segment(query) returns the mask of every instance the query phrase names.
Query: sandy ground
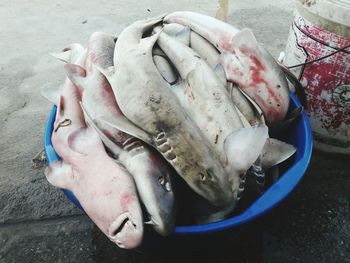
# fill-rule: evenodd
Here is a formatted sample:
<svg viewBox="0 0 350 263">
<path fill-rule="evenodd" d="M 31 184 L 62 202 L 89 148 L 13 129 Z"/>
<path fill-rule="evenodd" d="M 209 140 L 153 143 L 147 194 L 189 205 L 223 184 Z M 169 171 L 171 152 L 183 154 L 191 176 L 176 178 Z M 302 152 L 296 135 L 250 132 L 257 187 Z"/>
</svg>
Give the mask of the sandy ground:
<svg viewBox="0 0 350 263">
<path fill-rule="evenodd" d="M 85 43 L 92 32 L 102 31 L 117 35 L 126 26 L 135 20 L 177 10 L 191 10 L 215 16 L 217 8 L 217 1 L 151 1 L 83 1 L 1 0 L 0 5 L 0 122 L 0 262 L 168 262 L 172 260 L 118 249 L 107 241 L 89 219 L 66 198 L 60 190 L 49 185 L 44 176 L 42 167 L 33 167 L 32 157 L 43 148 L 43 130 L 51 105 L 38 93 L 43 86 L 53 87 L 61 84 L 64 78 L 63 65 L 50 57 L 48 52 L 57 51 L 74 42 Z M 213 253 L 213 257 L 198 258 L 183 257 L 172 262 L 261 262 L 350 262 L 350 174 L 349 165 L 345 165 L 345 160 L 315 153 L 310 168 L 303 181 L 289 199 L 271 213 L 257 221 L 252 231 L 224 252 Z M 281 1 L 236 1 L 231 0 L 229 22 L 240 28 L 247 27 L 252 28 L 256 36 L 275 57 L 284 49 L 289 30 L 293 7 L 292 1 L 285 0 Z"/>
</svg>

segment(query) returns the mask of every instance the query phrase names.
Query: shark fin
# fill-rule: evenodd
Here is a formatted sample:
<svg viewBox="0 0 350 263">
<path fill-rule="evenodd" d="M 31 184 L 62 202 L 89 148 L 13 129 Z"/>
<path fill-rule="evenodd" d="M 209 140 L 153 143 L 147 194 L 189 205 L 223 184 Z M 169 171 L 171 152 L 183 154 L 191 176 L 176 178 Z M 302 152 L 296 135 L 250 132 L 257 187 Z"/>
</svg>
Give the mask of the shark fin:
<svg viewBox="0 0 350 263">
<path fill-rule="evenodd" d="M 68 78 L 72 81 L 72 83 L 80 88 L 84 87 L 83 83 L 86 76 L 86 70 L 82 67 L 78 65 L 72 64 L 65 64 L 64 67 L 67 73 Z"/>
<path fill-rule="evenodd" d="M 243 94 L 253 107 L 254 113 L 255 111 L 255 116 L 257 117 L 260 122 L 265 124 L 265 118 L 263 113 L 260 107 L 249 95 L 244 92 L 241 88 L 237 87 L 238 90 Z"/>
<path fill-rule="evenodd" d="M 186 26 L 182 29 L 182 30 L 175 34 L 175 38 L 179 41 L 187 46 L 191 45 L 190 44 L 190 42 L 191 32 L 190 27 Z"/>
<path fill-rule="evenodd" d="M 54 105 L 58 106 L 60 98 L 61 90 L 62 92 L 62 86 L 59 86 L 55 87 L 43 87 L 40 91 L 41 95 L 49 101 L 53 103 Z"/>
<path fill-rule="evenodd" d="M 130 135 L 140 139 L 145 142 L 151 145 L 152 145 L 152 140 L 150 136 L 145 132 L 143 130 L 139 128 L 131 122 L 125 117 L 115 118 L 105 117 L 95 118 L 94 120 L 97 126 L 99 123 L 115 128 L 124 132 Z"/>
<path fill-rule="evenodd" d="M 85 51 L 85 49 L 82 45 L 77 43 L 74 43 L 70 45 L 62 50 L 62 52 L 54 52 L 50 53 L 51 56 L 60 60 L 66 63 L 71 63 L 75 62 L 80 55 Z"/>
<path fill-rule="evenodd" d="M 249 128 L 242 128 L 234 132 L 227 136 L 224 142 L 224 149 L 226 156 L 226 160 L 230 170 L 238 172 L 239 174 L 244 173 L 248 170 L 253 163 L 257 160 L 265 144 L 268 137 L 268 128 L 265 124 Z"/>
<path fill-rule="evenodd" d="M 115 156 L 119 156 L 123 150 L 117 145 L 109 138 L 103 132 L 95 123 L 91 116 L 87 111 L 85 107 L 84 107 L 82 103 L 80 103 L 81 106 L 83 110 L 87 123 L 93 127 L 96 130 L 100 137 L 103 142 L 107 148 L 111 150 L 111 151 Z"/>
<path fill-rule="evenodd" d="M 71 61 L 71 55 L 72 51 L 70 50 L 66 50 L 68 51 L 57 52 L 53 52 L 49 53 L 49 55 L 55 58 L 60 60 L 61 61 L 66 63 L 70 63 Z"/>
<path fill-rule="evenodd" d="M 145 51 L 152 50 L 155 44 L 158 39 L 159 35 L 162 33 L 162 29 L 154 34 L 148 37 L 142 38 L 140 41 L 140 48 Z"/>
<path fill-rule="evenodd" d="M 238 108 L 237 106 L 233 104 L 241 121 L 243 125 L 244 128 L 248 128 L 252 126 L 251 125 L 247 119 L 243 114 Z"/>
<path fill-rule="evenodd" d="M 265 171 L 272 167 L 273 166 L 279 164 L 284 161 L 291 157 L 296 151 L 296 148 L 292 145 L 278 140 L 276 139 L 270 138 L 268 139 L 267 139 L 263 149 L 260 156 L 260 160 L 262 169 Z"/>
<path fill-rule="evenodd" d="M 45 175 L 49 183 L 57 187 L 66 189 L 71 190 L 74 182 L 74 176 L 73 171 L 70 165 L 62 161 L 56 161 L 48 166 L 45 170 Z"/>
<path fill-rule="evenodd" d="M 214 66 L 213 70 L 215 73 L 215 74 L 221 82 L 225 85 L 227 84 L 226 75 L 225 71 L 221 64 L 220 65 L 219 63 Z"/>
</svg>

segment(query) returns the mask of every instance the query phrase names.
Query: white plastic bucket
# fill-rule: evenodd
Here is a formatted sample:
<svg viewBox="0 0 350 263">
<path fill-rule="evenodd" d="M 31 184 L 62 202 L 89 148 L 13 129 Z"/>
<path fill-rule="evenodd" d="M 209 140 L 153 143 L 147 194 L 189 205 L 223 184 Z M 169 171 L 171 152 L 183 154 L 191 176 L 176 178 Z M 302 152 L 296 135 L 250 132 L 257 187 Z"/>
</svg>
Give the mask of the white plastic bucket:
<svg viewBox="0 0 350 263">
<path fill-rule="evenodd" d="M 295 68 L 291 69 L 295 76 L 299 78 L 305 90 L 308 105 L 307 112 L 311 122 L 314 136 L 315 148 L 329 152 L 350 154 L 350 47 L 333 55 L 319 61 Z M 350 0 L 297 0 L 294 15 L 283 62 L 287 67 L 314 60 L 332 53 L 350 44 Z"/>
</svg>

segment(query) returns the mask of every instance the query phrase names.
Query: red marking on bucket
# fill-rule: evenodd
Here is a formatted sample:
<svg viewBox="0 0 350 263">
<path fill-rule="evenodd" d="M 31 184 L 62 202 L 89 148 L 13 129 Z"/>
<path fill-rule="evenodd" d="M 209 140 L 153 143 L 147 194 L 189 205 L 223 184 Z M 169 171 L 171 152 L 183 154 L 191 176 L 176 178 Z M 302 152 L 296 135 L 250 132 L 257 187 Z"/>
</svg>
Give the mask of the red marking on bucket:
<svg viewBox="0 0 350 263">
<path fill-rule="evenodd" d="M 304 66 L 301 76 L 302 83 L 307 83 L 305 90 L 308 102 L 308 112 L 309 116 L 314 116 L 322 122 L 322 126 L 329 131 L 333 131 L 338 129 L 342 123 L 350 126 L 350 112 L 348 107 L 342 107 L 338 102 L 333 99 L 333 95 L 335 88 L 341 84 L 350 84 L 350 55 L 345 52 L 340 52 L 323 60 L 313 63 Z M 296 19 L 294 29 L 300 31 L 300 39 L 298 39 L 298 44 L 305 49 L 308 56 L 306 61 L 314 60 L 335 51 L 336 50 L 323 43 L 330 43 L 331 46 L 340 48 L 350 44 L 350 39 L 345 38 L 316 26 L 311 26 L 307 24 L 298 24 Z M 316 40 L 310 38 L 309 36 L 313 36 Z"/>
<path fill-rule="evenodd" d="M 306 7 L 297 7 L 288 40 L 284 62 L 287 66 L 291 66 L 306 62 L 311 62 L 303 66 L 293 68 L 292 71 L 300 80 L 305 90 L 308 107 L 306 110 L 311 122 L 311 124 L 315 137 L 315 146 L 325 151 L 350 154 L 350 62 L 350 48 L 342 50 L 330 56 L 329 55 L 340 49 L 350 45 L 350 40 L 349 36 L 342 35 L 340 28 L 348 28 L 350 25 L 331 23 L 326 19 L 321 16 L 317 16 L 318 20 L 312 23 L 309 19 L 313 19 L 314 16 L 310 16 L 308 12 L 314 12 Z M 340 12 L 346 11 L 334 4 L 335 11 Z M 323 29 L 316 22 L 322 20 L 325 24 Z M 308 19 L 301 15 L 308 16 Z M 320 10 L 325 13 L 325 9 Z M 300 9 L 302 13 L 298 13 Z M 339 24 L 339 28 L 335 26 Z"/>
</svg>

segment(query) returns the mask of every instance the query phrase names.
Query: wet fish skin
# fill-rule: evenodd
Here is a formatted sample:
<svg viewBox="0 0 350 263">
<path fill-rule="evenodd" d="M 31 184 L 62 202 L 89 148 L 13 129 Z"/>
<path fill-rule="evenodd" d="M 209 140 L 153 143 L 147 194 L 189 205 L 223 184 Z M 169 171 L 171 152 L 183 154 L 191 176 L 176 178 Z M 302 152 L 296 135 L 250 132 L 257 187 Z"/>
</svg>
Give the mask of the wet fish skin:
<svg viewBox="0 0 350 263">
<path fill-rule="evenodd" d="M 233 40 L 237 46 L 234 50 L 234 54 L 223 52 L 219 58 L 219 62 L 225 69 L 227 79 L 236 83 L 257 103 L 263 112 L 267 123 L 271 128 L 283 121 L 287 113 L 290 99 L 288 85 L 284 74 L 272 56 L 258 44 L 254 36 L 250 30 L 244 29 L 238 33 Z"/>
<path fill-rule="evenodd" d="M 272 126 L 277 123 L 283 120 L 287 112 L 289 104 L 289 98 L 288 85 L 285 77 L 281 69 L 273 58 L 256 40 L 250 30 L 246 29 L 240 31 L 232 26 L 212 17 L 192 12 L 175 12 L 165 17 L 164 21 L 168 23 L 179 23 L 191 27 L 191 29 L 199 34 L 213 44 L 221 53 L 219 57 L 219 62 L 225 69 L 227 79 L 236 83 L 243 89 L 259 104 L 265 115 L 268 125 Z"/>
<path fill-rule="evenodd" d="M 253 125 L 259 122 L 251 104 L 248 99 L 245 97 L 237 86 L 230 82 L 229 81 L 226 87 L 230 95 L 233 102 L 237 107 L 250 124 L 251 125 Z"/>
<path fill-rule="evenodd" d="M 224 142 L 231 142 L 228 139 L 231 134 L 244 127 L 232 102 L 230 97 L 225 88 L 223 83 L 219 80 L 208 64 L 202 60 L 200 56 L 188 47 L 175 39 L 162 32 L 158 39 L 158 44 L 174 64 L 179 72 L 183 82 L 178 85 L 173 85 L 171 88 L 172 92 L 177 96 L 182 106 L 196 125 L 198 126 L 216 153 L 220 157 L 222 164 L 225 168 L 232 183 L 232 192 L 236 192 L 240 183 L 233 179 L 250 167 L 254 161 L 259 156 L 261 149 L 256 147 L 252 150 L 247 148 L 246 150 L 250 155 L 254 155 L 252 163 L 245 164 L 241 160 L 239 168 L 230 164 L 239 162 L 233 160 L 242 158 L 236 154 L 229 155 L 223 150 L 231 146 L 224 147 Z M 250 145 L 244 139 L 241 144 Z M 264 136 L 261 138 L 257 136 L 257 140 L 264 140 Z"/>
<path fill-rule="evenodd" d="M 225 47 L 229 47 L 231 43 L 230 42 L 235 35 L 240 30 L 224 22 L 209 16 L 198 13 L 186 11 L 178 11 L 168 14 L 164 19 L 164 23 L 176 23 L 188 26 L 194 31 L 206 39 L 214 45 L 220 51 L 225 49 Z M 210 39 L 215 39 L 215 45 L 213 41 Z"/>
<path fill-rule="evenodd" d="M 214 68 L 218 62 L 219 56 L 220 54 L 218 50 L 210 43 L 204 38 L 195 32 L 191 30 L 190 46 L 195 52 L 199 54 L 204 61 L 208 63 L 208 65 Z"/>
<path fill-rule="evenodd" d="M 166 57 L 158 55 L 153 55 L 153 59 L 154 63 L 162 76 L 169 84 L 174 84 L 177 80 L 178 78 L 176 70 L 175 71 L 171 64 L 167 59 Z"/>
<path fill-rule="evenodd" d="M 215 74 L 209 66 L 192 50 L 167 34 L 162 32 L 158 39 L 158 44 L 177 68 L 183 81 L 177 85 L 173 85 L 170 89 L 178 98 L 182 106 L 196 125 L 197 125 L 215 150 L 215 153 L 220 156 L 223 155 L 223 140 L 233 131 L 243 127 L 226 90 L 217 78 Z"/>
<path fill-rule="evenodd" d="M 52 143 L 57 153 L 62 159 L 50 165 L 45 171 L 46 178 L 52 185 L 72 191 L 79 201 L 85 211 L 93 221 L 110 240 L 123 248 L 135 248 L 142 242 L 143 230 L 142 214 L 135 186 L 130 174 L 109 157 L 105 151 L 103 144 L 95 130 L 85 124 L 82 110 L 79 104 L 80 98 L 78 89 L 67 78 L 59 103 L 54 126 L 55 131 L 52 135 Z M 71 125 L 59 127 L 60 123 L 66 119 L 70 120 Z"/>
<path fill-rule="evenodd" d="M 96 67 L 97 66 L 105 69 L 113 65 L 113 57 L 115 44 L 113 36 L 97 32 L 89 37 L 86 64 L 86 73 L 81 75 L 74 75 L 74 72 L 79 72 L 79 70 L 74 70 L 75 65 L 68 65 L 68 75 L 75 85 L 79 86 L 83 90 L 82 99 L 82 103 L 87 122 L 96 129 L 106 146 L 134 178 L 140 198 L 144 204 L 150 220 L 148 223 L 152 225 L 159 234 L 164 235 L 168 235 L 174 228 L 176 210 L 172 183 L 171 178 L 174 174 L 173 170 L 169 166 L 163 158 L 153 149 L 140 140 L 108 125 L 94 120 L 102 117 L 122 119 L 126 119 L 120 110 L 108 81 L 104 76 Z M 80 71 L 85 71 L 81 67 Z"/>
<path fill-rule="evenodd" d="M 152 60 L 152 48 L 158 37 L 159 32 L 148 38 L 141 39 L 142 33 L 161 20 L 159 19 L 144 21 L 139 21 L 126 28 L 120 35 L 116 44 L 115 60 L 116 74 L 108 78 L 114 91 L 118 103 L 122 111 L 128 119 L 148 133 L 152 145 L 159 150 L 166 159 L 193 189 L 212 203 L 219 206 L 225 205 L 230 201 L 232 194 L 228 186 L 224 171 L 198 130 L 178 104 L 169 90 L 169 85 L 160 75 Z"/>
</svg>

